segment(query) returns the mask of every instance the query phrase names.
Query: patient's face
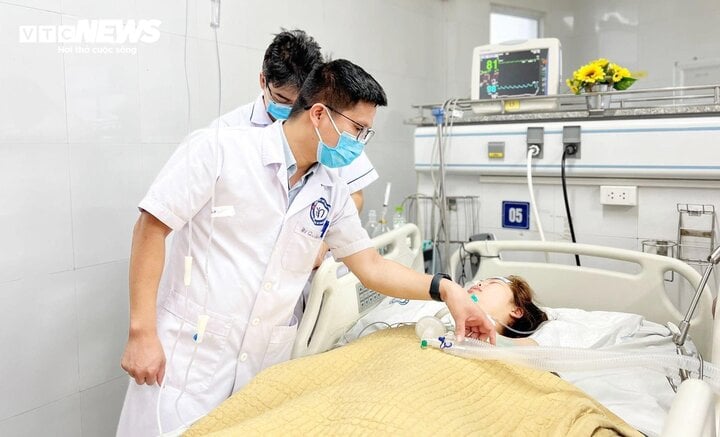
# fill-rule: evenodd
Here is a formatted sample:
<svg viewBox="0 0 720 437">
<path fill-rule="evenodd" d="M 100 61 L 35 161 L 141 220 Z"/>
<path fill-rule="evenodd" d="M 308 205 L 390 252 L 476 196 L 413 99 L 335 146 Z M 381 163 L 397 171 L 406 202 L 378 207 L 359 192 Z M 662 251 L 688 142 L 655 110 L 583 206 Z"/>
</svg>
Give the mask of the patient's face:
<svg viewBox="0 0 720 437">
<path fill-rule="evenodd" d="M 514 303 L 514 296 L 509 285 L 498 279 L 494 279 L 490 278 L 479 282 L 475 284 L 468 289 L 468 293 L 474 293 L 478 299 L 478 303 L 485 312 L 495 319 L 507 325 L 511 324 L 512 318 L 511 313 L 517 309 Z"/>
</svg>

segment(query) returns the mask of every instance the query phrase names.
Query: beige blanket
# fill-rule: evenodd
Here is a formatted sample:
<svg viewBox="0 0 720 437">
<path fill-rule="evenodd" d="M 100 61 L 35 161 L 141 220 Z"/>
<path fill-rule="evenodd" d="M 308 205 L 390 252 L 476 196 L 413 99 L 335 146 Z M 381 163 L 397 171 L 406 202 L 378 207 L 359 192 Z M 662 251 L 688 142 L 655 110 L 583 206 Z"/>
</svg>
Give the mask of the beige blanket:
<svg viewBox="0 0 720 437">
<path fill-rule="evenodd" d="M 403 435 L 572 436 L 641 435 L 618 417 L 579 390 L 550 373 L 500 363 L 459 358 L 435 349 L 421 349 L 411 327 L 381 331 L 339 349 L 277 365 L 262 372 L 245 388 L 231 397 L 190 429 L 186 435 L 240 436 L 253 435 Z"/>
</svg>

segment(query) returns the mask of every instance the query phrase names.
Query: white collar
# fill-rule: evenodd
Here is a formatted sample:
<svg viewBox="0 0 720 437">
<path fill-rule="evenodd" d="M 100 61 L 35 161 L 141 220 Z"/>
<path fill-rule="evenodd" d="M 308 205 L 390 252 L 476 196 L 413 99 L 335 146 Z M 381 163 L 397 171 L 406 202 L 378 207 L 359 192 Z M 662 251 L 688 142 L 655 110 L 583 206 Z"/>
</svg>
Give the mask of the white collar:
<svg viewBox="0 0 720 437">
<path fill-rule="evenodd" d="M 253 104 L 250 120 L 253 126 L 261 127 L 270 126 L 273 122 L 268 114 L 265 105 L 262 91 Z"/>
</svg>

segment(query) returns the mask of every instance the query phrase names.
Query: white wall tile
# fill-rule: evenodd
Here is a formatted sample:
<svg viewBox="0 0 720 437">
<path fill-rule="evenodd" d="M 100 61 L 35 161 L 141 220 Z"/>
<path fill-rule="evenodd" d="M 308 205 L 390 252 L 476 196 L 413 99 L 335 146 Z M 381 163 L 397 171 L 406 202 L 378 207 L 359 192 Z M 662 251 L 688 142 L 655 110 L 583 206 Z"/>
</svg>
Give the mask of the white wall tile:
<svg viewBox="0 0 720 437">
<path fill-rule="evenodd" d="M 49 436 L 60 437 L 76 437 L 81 435 L 81 410 L 80 395 L 75 394 L 57 401 L 4 420 L 0 420 L 0 435 L 7 437 Z"/>
<path fill-rule="evenodd" d="M 219 97 L 217 63 L 214 42 L 194 39 L 188 42 L 188 62 L 190 66 L 188 73 L 190 83 L 191 105 L 191 130 L 207 127 L 218 115 L 218 101 Z M 177 82 L 177 92 L 182 94 L 184 86 L 182 82 Z M 183 74 L 181 69 L 180 74 Z"/>
<path fill-rule="evenodd" d="M 115 434 L 119 418 L 128 384 L 128 378 L 124 376 L 112 380 L 106 383 L 81 392 L 82 424 L 82 437 L 96 437 L 110 436 Z"/>
<path fill-rule="evenodd" d="M 568 185 L 567 189 L 569 202 L 576 236 L 600 235 L 620 237 L 633 238 L 637 237 L 638 207 L 628 206 L 600 205 L 600 186 L 590 186 Z M 559 231 L 565 226 L 567 216 L 564 204 L 562 190 L 558 186 L 555 199 L 554 214 L 556 218 L 554 228 Z"/>
<path fill-rule="evenodd" d="M 3 66 L 0 70 L 0 94 L 4 103 L 0 107 L 0 143 L 61 142 L 67 141 L 67 134 L 65 112 L 65 98 L 62 54 L 58 53 L 58 44 L 46 43 L 19 43 L 20 26 L 60 25 L 60 18 L 58 14 L 7 4 L 0 4 L 0 50 L 4 57 Z"/>
<path fill-rule="evenodd" d="M 85 18 L 94 19 L 134 19 L 137 17 L 136 13 L 135 0 L 126 0 L 117 2 L 109 1 L 79 0 L 61 0 L 64 14 Z"/>
<path fill-rule="evenodd" d="M 38 9 L 50 12 L 54 12 L 58 13 L 61 12 L 61 0 L 3 0 L 3 3 L 7 3 L 15 5 L 22 6 L 28 8 Z"/>
<path fill-rule="evenodd" d="M 226 113 L 255 100 L 260 92 L 259 75 L 262 69 L 264 50 L 248 48 L 231 45 L 221 45 L 222 79 L 223 84 L 222 95 L 222 114 Z"/>
<path fill-rule="evenodd" d="M 160 29 L 163 33 L 168 32 L 177 35 L 184 35 L 186 30 L 186 1 L 168 0 L 156 0 L 152 1 L 137 1 L 136 8 L 137 19 L 156 19 L 161 21 Z M 197 34 L 195 28 L 198 0 L 187 0 L 187 27 L 188 35 L 193 36 Z M 209 8 L 209 1 L 203 1 L 201 3 Z"/>
<path fill-rule="evenodd" d="M 638 192 L 639 206 L 638 229 L 638 235 L 640 239 L 656 239 L 677 240 L 678 223 L 679 215 L 677 211 L 677 204 L 706 204 L 714 206 L 716 212 L 720 212 L 720 190 L 693 188 L 677 188 L 673 189 L 649 187 L 643 187 Z M 715 232 L 718 232 L 717 215 L 715 221 Z"/>
<path fill-rule="evenodd" d="M 138 88 L 138 56 L 132 54 L 104 53 L 96 54 L 92 51 L 107 48 L 114 50 L 118 46 L 98 44 L 80 45 L 89 49 L 90 53 L 73 53 L 65 55 L 65 75 L 66 79 L 68 132 L 70 142 L 100 142 L 107 143 L 130 142 L 140 142 L 140 120 Z M 71 25 L 77 23 L 76 19 L 64 15 L 62 23 Z"/>
<path fill-rule="evenodd" d="M 76 284 L 78 300 L 79 330 L 79 355 L 80 389 L 84 390 L 125 374 L 120 367 L 120 361 L 128 335 L 129 300 L 128 271 L 128 261 L 121 261 L 76 270 Z"/>
<path fill-rule="evenodd" d="M 139 102 L 141 137 L 141 142 L 181 142 L 189 130 L 187 115 L 188 107 L 184 68 L 184 50 L 185 38 L 163 32 L 158 42 L 151 44 L 143 44 L 138 47 L 139 77 Z M 192 68 L 188 58 L 188 69 Z M 147 5 L 155 2 L 142 2 Z M 201 92 L 196 87 L 195 92 Z"/>
<path fill-rule="evenodd" d="M 218 80 L 215 42 L 195 39 L 190 41 L 188 47 L 188 54 L 190 89 L 192 106 L 191 111 L 191 130 L 207 127 L 212 121 L 218 117 Z M 255 99 L 260 92 L 259 81 L 259 74 L 261 70 L 263 51 L 228 45 L 220 45 L 220 52 L 222 71 L 222 114 L 234 109 Z M 184 74 L 180 69 L 178 81 L 175 85 L 175 92 L 185 95 Z"/>
<path fill-rule="evenodd" d="M 10 417 L 78 392 L 78 357 L 76 296 L 72 271 L 51 275 L 37 275 L 33 277 L 0 285 L 0 317 L 4 327 L 0 332 L 0 340 L 4 346 L 3 358 L 0 362 L 0 374 L 8 375 L 0 386 L 0 420 Z"/>
<path fill-rule="evenodd" d="M 137 205 L 147 189 L 141 176 L 141 146 L 137 144 L 123 144 L 115 145 L 71 144 L 71 186 L 72 192 L 75 262 L 77 268 L 113 261 L 127 259 L 129 255 L 132 228 L 138 214 Z"/>
<path fill-rule="evenodd" d="M 313 0 L 301 2 L 286 2 L 281 5 L 265 2 L 261 0 L 243 0 L 222 3 L 220 25 L 218 32 L 218 39 L 224 43 L 244 46 L 244 47 L 264 50 L 281 27 L 288 29 L 300 28 L 318 40 L 322 47 L 326 32 L 323 23 L 325 12 L 322 0 Z M 213 31 L 209 25 L 210 19 L 210 5 L 203 2 L 198 4 L 195 35 L 206 40 L 213 40 Z"/>
<path fill-rule="evenodd" d="M 73 269 L 73 255 L 68 150 L 67 144 L 0 144 L 0 200 L 0 237 L 3 249 L 0 253 L 0 283 L 40 273 L 58 272 Z"/>
</svg>

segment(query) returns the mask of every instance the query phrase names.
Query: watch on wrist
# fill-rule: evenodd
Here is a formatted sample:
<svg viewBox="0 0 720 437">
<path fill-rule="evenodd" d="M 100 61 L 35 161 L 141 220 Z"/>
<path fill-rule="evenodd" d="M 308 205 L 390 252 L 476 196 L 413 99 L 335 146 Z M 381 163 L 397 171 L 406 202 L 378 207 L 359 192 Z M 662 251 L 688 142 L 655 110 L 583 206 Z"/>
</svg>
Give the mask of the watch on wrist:
<svg viewBox="0 0 720 437">
<path fill-rule="evenodd" d="M 432 300 L 438 301 L 442 302 L 439 285 L 442 279 L 452 280 L 448 274 L 442 273 L 436 273 L 433 277 L 430 285 L 429 294 Z"/>
</svg>

